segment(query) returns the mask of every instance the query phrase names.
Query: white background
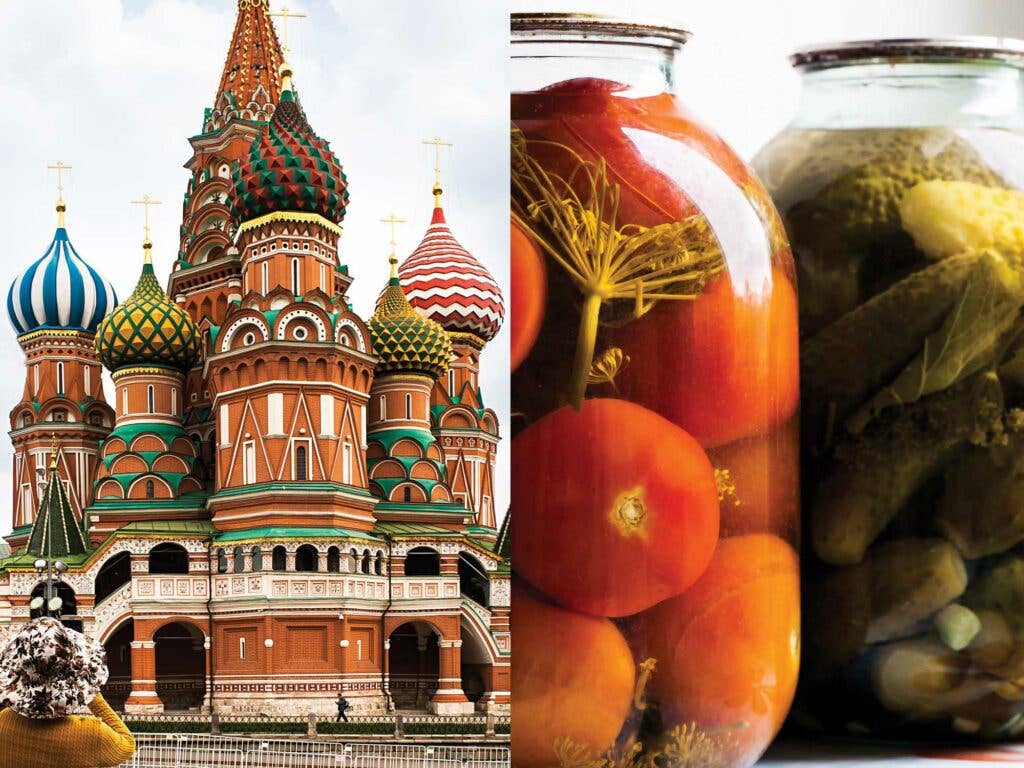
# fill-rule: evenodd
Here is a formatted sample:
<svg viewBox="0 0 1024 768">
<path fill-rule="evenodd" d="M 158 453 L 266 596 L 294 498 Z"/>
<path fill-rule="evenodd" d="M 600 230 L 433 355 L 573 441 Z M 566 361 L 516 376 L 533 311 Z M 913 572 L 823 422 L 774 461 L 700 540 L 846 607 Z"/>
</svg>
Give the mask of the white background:
<svg viewBox="0 0 1024 768">
<path fill-rule="evenodd" d="M 677 90 L 684 102 L 746 158 L 750 157 L 787 123 L 798 105 L 799 81 L 786 60 L 792 49 L 811 43 L 849 39 L 902 36 L 989 35 L 1024 37 L 1024 0 L 633 0 L 511 0 L 512 11 L 584 11 L 606 13 L 639 21 L 648 20 L 670 22 L 694 33 L 678 59 Z"/>
<path fill-rule="evenodd" d="M 189 176 L 182 166 L 192 154 L 187 138 L 201 131 L 203 111 L 214 100 L 234 24 L 235 0 L 0 0 L 0 179 L 0 223 L 3 233 L 0 284 L 4 301 L 14 275 L 43 253 L 54 233 L 55 179 L 45 166 L 59 159 L 74 166 L 66 183 L 68 233 L 81 256 L 107 277 L 123 299 L 132 291 L 141 267 L 142 211 L 128 203 L 146 193 L 164 202 L 153 210 L 154 262 L 163 282 L 177 253 L 182 196 Z M 423 4 L 402 0 L 297 0 L 286 4 L 308 13 L 307 19 L 289 23 L 296 85 L 313 129 L 329 141 L 348 174 L 351 196 L 340 253 L 355 279 L 352 294 L 357 312 L 366 317 L 387 277 L 388 227 L 378 221 L 393 209 L 409 222 L 399 232 L 399 256 L 405 257 L 418 243 L 430 219 L 433 157 L 420 141 L 438 134 L 457 146 L 443 161 L 448 220 L 456 236 L 507 286 L 507 11 L 504 6 L 470 0 L 435 0 Z M 22 355 L 3 314 L 0 324 L 0 423 L 6 423 L 6 411 L 21 399 L 24 382 Z M 482 386 L 485 400 L 508 425 L 507 330 L 484 351 Z M 10 443 L 0 437 L 0 532 L 11 528 Z M 502 445 L 496 501 L 500 515 L 508 502 L 507 463 L 508 443 Z"/>
</svg>

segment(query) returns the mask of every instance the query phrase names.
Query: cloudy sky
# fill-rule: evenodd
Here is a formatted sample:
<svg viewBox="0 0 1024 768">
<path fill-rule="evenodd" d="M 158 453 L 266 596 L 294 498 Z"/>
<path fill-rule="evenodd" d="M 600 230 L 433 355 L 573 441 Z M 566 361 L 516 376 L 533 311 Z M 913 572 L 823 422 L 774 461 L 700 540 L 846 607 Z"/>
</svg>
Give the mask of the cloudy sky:
<svg viewBox="0 0 1024 768">
<path fill-rule="evenodd" d="M 152 210 L 156 271 L 166 278 L 177 249 L 182 197 L 187 181 L 188 137 L 200 131 L 204 108 L 212 104 L 233 28 L 236 2 L 225 0 L 0 0 L 4 21 L 0 36 L 0 134 L 4 147 L 0 166 L 7 181 L 0 186 L 0 217 L 6 237 L 0 275 L 4 295 L 15 274 L 44 252 L 54 232 L 55 179 L 45 166 L 59 159 L 73 166 L 65 181 L 68 233 L 81 256 L 110 279 L 121 297 L 131 293 L 141 265 L 142 211 L 128 203 L 145 193 L 164 202 Z M 507 19 L 504 4 L 469 0 L 374 0 L 295 0 L 287 5 L 309 16 L 288 24 L 296 84 L 313 128 L 331 143 L 348 174 L 351 195 L 340 252 L 355 278 L 352 295 L 357 311 L 366 316 L 387 274 L 388 227 L 378 221 L 393 210 L 409 222 L 398 231 L 400 257 L 414 249 L 430 220 L 433 153 L 420 141 L 438 135 L 456 145 L 442 160 L 448 220 L 457 238 L 491 270 L 507 292 L 507 90 L 505 78 Z M 484 351 L 482 384 L 485 399 L 508 424 L 507 331 Z M 20 399 L 24 382 L 21 350 L 7 324 L 0 336 L 0 360 L 7 374 L 0 378 L 0 400 L 4 412 Z M 0 440 L 0 531 L 10 530 L 10 444 Z M 503 510 L 508 502 L 507 443 L 502 445 L 496 504 Z"/>
</svg>

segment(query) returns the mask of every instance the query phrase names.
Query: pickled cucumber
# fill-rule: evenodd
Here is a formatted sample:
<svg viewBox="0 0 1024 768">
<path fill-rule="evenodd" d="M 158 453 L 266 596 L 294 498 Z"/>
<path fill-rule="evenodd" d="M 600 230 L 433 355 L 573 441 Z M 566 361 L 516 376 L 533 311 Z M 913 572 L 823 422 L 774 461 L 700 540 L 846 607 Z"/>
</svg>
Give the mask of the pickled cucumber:
<svg viewBox="0 0 1024 768">
<path fill-rule="evenodd" d="M 925 620 L 960 597 L 967 586 L 967 571 L 964 561 L 954 547 L 941 539 L 904 539 L 884 543 L 872 548 L 865 559 L 856 565 L 831 569 L 809 586 L 813 603 L 830 607 L 829 623 L 815 627 L 815 635 L 807 639 L 812 666 L 819 671 L 847 663 L 864 646 L 925 633 L 929 628 Z"/>
<path fill-rule="evenodd" d="M 953 458 L 958 448 L 969 443 L 985 444 L 1001 434 L 1003 409 L 1002 389 L 996 374 L 984 373 L 880 418 L 861 434 L 847 437 L 837 445 L 832 461 L 819 485 L 811 507 L 811 534 L 814 551 L 823 562 L 840 565 L 860 562 L 867 549 L 919 487 Z"/>
<path fill-rule="evenodd" d="M 804 343 L 801 352 L 801 379 L 805 401 L 812 409 L 808 415 L 813 419 L 828 403 L 839 422 L 888 382 L 918 353 L 928 335 L 937 329 L 961 296 L 971 271 L 982 258 L 980 254 L 964 254 L 930 266 L 904 279 L 845 315 Z"/>
<path fill-rule="evenodd" d="M 1024 540 L 1024 434 L 1010 435 L 1006 444 L 980 448 L 966 448 L 945 472 L 945 491 L 936 511 L 935 524 L 938 531 L 955 544 L 965 557 L 972 559 L 1004 552 Z"/>
</svg>

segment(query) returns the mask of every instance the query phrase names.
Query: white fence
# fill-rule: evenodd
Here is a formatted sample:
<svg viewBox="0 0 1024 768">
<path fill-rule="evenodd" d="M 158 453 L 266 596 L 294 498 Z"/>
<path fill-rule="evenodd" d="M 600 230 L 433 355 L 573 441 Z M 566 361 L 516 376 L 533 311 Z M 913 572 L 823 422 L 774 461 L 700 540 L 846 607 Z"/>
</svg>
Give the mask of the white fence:
<svg viewBox="0 0 1024 768">
<path fill-rule="evenodd" d="M 123 764 L 123 768 L 510 768 L 509 748 L 489 746 L 444 746 L 392 744 L 371 744 L 310 741 L 294 739 L 268 739 L 212 736 L 201 734 L 136 734 L 137 751 L 132 760 Z"/>
</svg>

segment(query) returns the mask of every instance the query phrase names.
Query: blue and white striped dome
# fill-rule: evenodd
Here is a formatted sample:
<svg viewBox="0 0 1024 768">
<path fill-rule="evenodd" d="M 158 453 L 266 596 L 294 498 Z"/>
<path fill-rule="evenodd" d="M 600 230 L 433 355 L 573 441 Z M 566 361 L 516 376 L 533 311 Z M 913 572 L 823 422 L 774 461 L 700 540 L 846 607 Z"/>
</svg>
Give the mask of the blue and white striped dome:
<svg viewBox="0 0 1024 768">
<path fill-rule="evenodd" d="M 7 301 L 8 314 L 13 327 L 19 335 L 46 328 L 80 330 L 94 333 L 100 321 L 118 302 L 111 285 L 81 259 L 70 242 L 65 228 L 58 226 L 53 240 L 45 254 L 17 277 L 9 289 Z"/>
</svg>

